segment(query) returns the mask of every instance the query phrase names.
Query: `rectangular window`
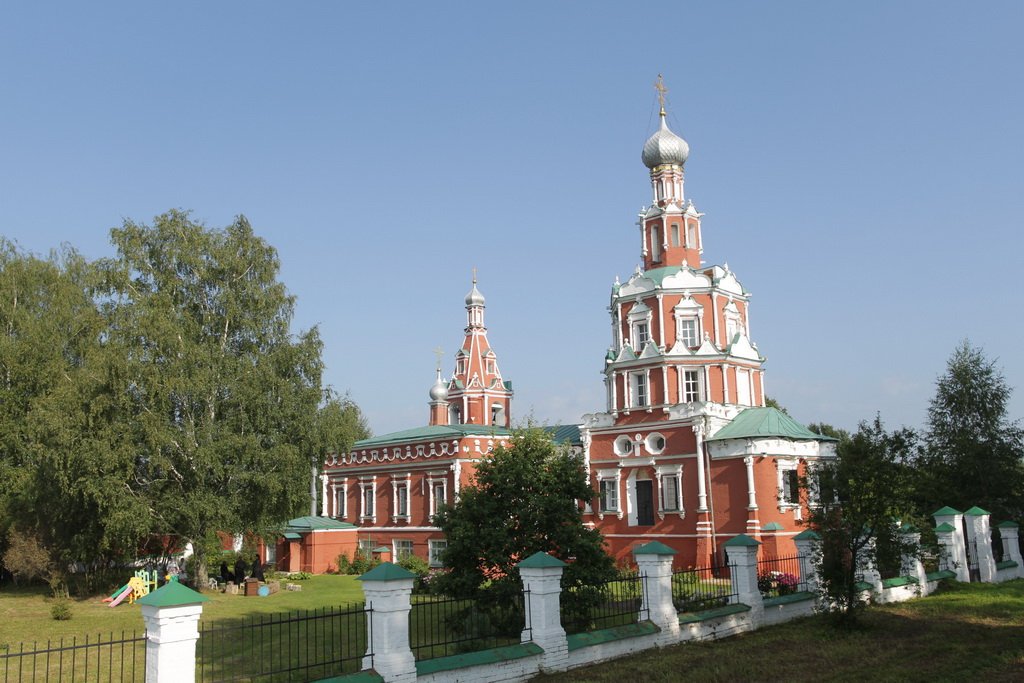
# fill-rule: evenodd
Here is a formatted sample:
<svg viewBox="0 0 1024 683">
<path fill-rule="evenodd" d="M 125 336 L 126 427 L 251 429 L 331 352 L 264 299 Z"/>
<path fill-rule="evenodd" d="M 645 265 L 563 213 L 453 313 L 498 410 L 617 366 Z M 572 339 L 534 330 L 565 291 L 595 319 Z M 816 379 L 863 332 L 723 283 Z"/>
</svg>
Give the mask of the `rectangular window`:
<svg viewBox="0 0 1024 683">
<path fill-rule="evenodd" d="M 687 226 L 686 242 L 688 247 L 693 248 L 697 248 L 695 233 L 695 227 L 693 223 L 688 223 Z"/>
<path fill-rule="evenodd" d="M 335 518 L 344 519 L 347 515 L 346 502 L 347 504 L 347 493 L 345 484 L 339 484 L 335 490 L 335 499 L 334 516 Z"/>
<path fill-rule="evenodd" d="M 396 562 L 413 554 L 413 541 L 409 540 L 399 540 L 397 539 L 393 541 L 393 553 L 394 561 Z"/>
<path fill-rule="evenodd" d="M 695 402 L 701 400 L 700 395 L 700 380 L 701 370 L 685 370 L 683 378 L 683 403 Z"/>
<path fill-rule="evenodd" d="M 358 543 L 359 548 L 359 552 L 367 557 L 371 556 L 373 548 L 376 547 L 374 541 L 371 539 L 360 539 Z"/>
<path fill-rule="evenodd" d="M 633 407 L 645 407 L 649 405 L 648 383 L 646 373 L 637 373 L 632 375 L 633 387 Z"/>
<path fill-rule="evenodd" d="M 679 330 L 680 340 L 686 347 L 694 347 L 698 346 L 698 328 L 696 319 L 692 318 L 681 320 Z"/>
<path fill-rule="evenodd" d="M 784 504 L 795 505 L 799 505 L 799 478 L 797 469 L 791 469 L 782 471 L 783 492 L 782 490 L 782 501 Z"/>
<path fill-rule="evenodd" d="M 362 493 L 363 501 L 363 517 L 373 517 L 375 513 L 375 493 L 373 485 L 364 485 Z"/>
<path fill-rule="evenodd" d="M 736 374 L 737 392 L 737 403 L 740 405 L 751 405 L 750 379 L 750 375 L 749 371 L 743 370 L 737 370 Z"/>
<path fill-rule="evenodd" d="M 676 512 L 680 510 L 679 491 L 679 481 L 677 475 L 663 475 L 661 481 L 661 499 L 663 511 Z"/>
<path fill-rule="evenodd" d="M 407 482 L 402 482 L 397 485 L 395 489 L 395 513 L 397 517 L 408 517 L 408 492 L 409 488 Z"/>
<path fill-rule="evenodd" d="M 431 484 L 432 495 L 431 506 L 431 514 L 435 515 L 439 513 L 441 508 L 446 502 L 446 486 L 444 482 L 435 482 Z"/>
<path fill-rule="evenodd" d="M 671 227 L 671 243 L 674 248 L 680 246 L 680 232 L 679 225 L 674 223 Z"/>
<path fill-rule="evenodd" d="M 640 352 L 650 339 L 648 324 L 645 322 L 638 322 L 635 326 L 635 347 L 633 351 Z"/>
<path fill-rule="evenodd" d="M 439 567 L 443 566 L 442 558 L 442 554 L 447 548 L 448 544 L 446 540 L 429 540 L 429 565 L 432 567 Z"/>
<path fill-rule="evenodd" d="M 661 251 L 662 247 L 661 242 L 660 230 L 658 226 L 654 225 L 651 229 L 651 242 L 652 262 L 656 263 L 661 261 Z"/>
<path fill-rule="evenodd" d="M 601 512 L 618 512 L 618 501 L 617 480 L 600 480 L 600 508 Z"/>
<path fill-rule="evenodd" d="M 486 372 L 489 374 L 496 374 L 496 367 L 494 359 L 487 359 L 486 364 Z"/>
</svg>

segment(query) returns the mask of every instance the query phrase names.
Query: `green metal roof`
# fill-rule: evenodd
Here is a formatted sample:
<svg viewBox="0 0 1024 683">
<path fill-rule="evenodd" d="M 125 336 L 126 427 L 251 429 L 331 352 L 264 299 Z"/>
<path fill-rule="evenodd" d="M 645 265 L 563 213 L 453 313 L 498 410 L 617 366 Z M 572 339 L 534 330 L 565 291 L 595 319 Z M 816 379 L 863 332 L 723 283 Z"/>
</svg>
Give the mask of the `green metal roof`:
<svg viewBox="0 0 1024 683">
<path fill-rule="evenodd" d="M 509 430 L 503 427 L 488 425 L 459 424 L 457 425 L 434 425 L 393 432 L 357 441 L 353 446 L 352 450 L 360 450 L 409 441 L 444 440 L 460 438 L 471 435 L 490 436 L 506 436 L 510 434 Z"/>
<path fill-rule="evenodd" d="M 652 541 L 633 549 L 633 554 L 673 555 L 677 554 L 677 551 L 661 542 L 657 541 Z"/>
<path fill-rule="evenodd" d="M 762 544 L 760 542 L 745 534 L 741 533 L 727 541 L 722 545 L 725 547 L 756 547 Z"/>
<path fill-rule="evenodd" d="M 138 604 L 160 607 L 168 607 L 202 603 L 208 601 L 209 598 L 175 581 L 170 581 L 158 589 L 149 593 L 138 600 Z"/>
<path fill-rule="evenodd" d="M 1018 524 L 1012 521 L 1005 521 L 997 525 L 997 528 L 1019 528 Z"/>
<path fill-rule="evenodd" d="M 549 554 L 538 551 L 529 557 L 521 561 L 518 565 L 519 568 L 541 568 L 562 567 L 566 566 L 566 563 L 555 557 Z"/>
<path fill-rule="evenodd" d="M 794 540 L 821 540 L 819 534 L 809 528 L 794 536 Z"/>
<path fill-rule="evenodd" d="M 955 527 L 948 523 L 943 523 L 935 527 L 935 532 L 955 532 Z"/>
<path fill-rule="evenodd" d="M 578 425 L 556 425 L 552 426 L 546 426 L 541 429 L 551 436 L 552 441 L 557 444 L 567 443 L 571 445 L 582 445 L 582 442 Z"/>
<path fill-rule="evenodd" d="M 311 516 L 305 516 L 290 520 L 286 523 L 284 531 L 287 539 L 289 533 L 297 534 L 306 533 L 315 530 L 339 530 L 354 529 L 359 528 L 355 525 L 350 523 L 337 520 L 329 517 Z"/>
<path fill-rule="evenodd" d="M 837 441 L 836 439 L 812 432 L 781 411 L 768 407 L 756 407 L 743 410 L 729 423 L 707 440 L 712 441 L 746 438 L 779 437 L 796 440 Z"/>
<path fill-rule="evenodd" d="M 931 514 L 934 516 L 940 516 L 955 515 L 962 514 L 960 511 L 948 506 L 946 506 Z"/>
<path fill-rule="evenodd" d="M 978 516 L 989 515 L 989 512 L 975 505 L 964 513 L 965 515 L 974 516 Z"/>
<path fill-rule="evenodd" d="M 404 568 L 389 562 L 384 562 L 368 572 L 358 577 L 357 580 L 364 581 L 385 581 L 407 579 L 413 579 L 417 576 Z"/>
<path fill-rule="evenodd" d="M 762 531 L 781 531 L 785 528 L 780 524 L 776 522 L 769 522 L 762 527 Z"/>
<path fill-rule="evenodd" d="M 286 532 L 282 534 L 283 538 L 290 540 L 301 540 L 301 534 L 294 532 Z"/>
</svg>

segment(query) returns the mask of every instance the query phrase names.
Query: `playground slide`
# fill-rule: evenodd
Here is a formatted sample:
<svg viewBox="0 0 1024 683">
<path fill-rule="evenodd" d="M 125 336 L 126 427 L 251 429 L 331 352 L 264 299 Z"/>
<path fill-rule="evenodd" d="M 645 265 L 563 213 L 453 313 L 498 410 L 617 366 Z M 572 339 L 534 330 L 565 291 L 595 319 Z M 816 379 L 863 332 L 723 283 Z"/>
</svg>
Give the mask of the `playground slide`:
<svg viewBox="0 0 1024 683">
<path fill-rule="evenodd" d="M 126 583 L 115 591 L 108 597 L 103 600 L 103 602 L 111 602 L 124 592 L 125 590 L 129 588 L 129 584 Z"/>
<path fill-rule="evenodd" d="M 114 607 L 118 606 L 121 602 L 133 593 L 133 589 L 126 585 L 124 590 L 123 590 L 110 602 L 109 607 Z"/>
</svg>

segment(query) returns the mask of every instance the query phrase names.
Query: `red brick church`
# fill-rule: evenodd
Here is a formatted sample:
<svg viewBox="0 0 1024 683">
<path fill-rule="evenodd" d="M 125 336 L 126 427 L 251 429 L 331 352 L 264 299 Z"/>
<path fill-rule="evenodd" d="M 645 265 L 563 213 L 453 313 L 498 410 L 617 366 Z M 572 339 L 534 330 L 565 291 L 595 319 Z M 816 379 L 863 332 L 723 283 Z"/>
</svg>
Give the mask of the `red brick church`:
<svg viewBox="0 0 1024 683">
<path fill-rule="evenodd" d="M 790 552 L 811 498 L 797 486 L 808 464 L 835 455 L 832 440 L 813 433 L 780 411 L 765 406 L 763 357 L 751 338 L 748 314 L 750 295 L 727 265 L 705 265 L 702 215 L 684 193 L 684 170 L 689 152 L 688 143 L 668 128 L 663 101 L 659 129 L 645 142 L 641 156 L 651 180 L 651 205 L 639 215 L 642 265 L 627 281 L 613 284 L 610 303 L 613 337 L 603 362 L 605 410 L 583 416 L 581 423 L 553 428 L 554 439 L 583 451 L 596 496 L 585 504 L 585 520 L 602 531 L 615 557 L 627 556 L 635 545 L 656 539 L 676 549 L 679 566 L 706 565 L 727 540 L 742 532 L 759 539 L 767 553 Z M 507 439 L 512 421 L 512 385 L 501 373 L 484 324 L 485 302 L 475 279 L 465 300 L 467 323 L 450 379 L 443 380 L 440 366 L 429 394 L 429 419 L 427 425 L 358 441 L 350 453 L 328 455 L 322 476 L 321 515 L 351 530 L 361 548 L 389 554 L 392 560 L 413 552 L 436 566 L 446 541 L 429 520 L 441 503 L 455 501 L 460 488 L 473 478 L 474 463 Z M 326 571 L 322 561 L 308 564 L 312 571 Z"/>
</svg>

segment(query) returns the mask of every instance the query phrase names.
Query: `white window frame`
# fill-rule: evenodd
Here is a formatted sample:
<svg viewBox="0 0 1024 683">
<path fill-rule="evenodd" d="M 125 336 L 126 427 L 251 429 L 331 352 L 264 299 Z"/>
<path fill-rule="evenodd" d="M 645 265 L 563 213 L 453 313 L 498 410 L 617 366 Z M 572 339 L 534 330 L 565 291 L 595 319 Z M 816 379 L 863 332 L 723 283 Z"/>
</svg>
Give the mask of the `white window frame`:
<svg viewBox="0 0 1024 683">
<path fill-rule="evenodd" d="M 632 347 L 635 353 L 639 354 L 648 341 L 653 341 L 652 318 L 652 313 L 649 307 L 641 301 L 637 301 L 631 309 L 627 317 L 630 329 Z M 641 340 L 641 336 L 646 337 Z"/>
<path fill-rule="evenodd" d="M 781 513 L 790 510 L 794 510 L 797 520 L 801 518 L 800 513 L 801 509 L 800 500 L 800 496 L 799 477 L 797 480 L 797 485 L 795 493 L 796 497 L 796 502 L 787 501 L 786 490 L 787 482 L 791 472 L 798 472 L 799 468 L 799 459 L 776 459 L 777 479 L 777 491 L 778 507 Z"/>
<path fill-rule="evenodd" d="M 645 438 L 644 443 L 645 447 L 650 454 L 655 455 L 661 454 L 665 449 L 667 445 L 667 440 L 664 435 L 658 432 L 651 433 Z M 658 443 L 657 443 L 660 438 L 661 443 L 659 447 Z"/>
<path fill-rule="evenodd" d="M 652 263 L 661 263 L 663 255 L 661 229 L 660 225 L 657 223 L 652 223 L 650 226 L 650 234 Z"/>
<path fill-rule="evenodd" d="M 651 408 L 651 403 L 649 370 L 643 370 L 629 373 L 631 394 L 630 399 L 630 408 Z"/>
<path fill-rule="evenodd" d="M 633 454 L 634 450 L 634 442 L 628 435 L 622 435 L 617 437 L 613 445 L 614 452 L 620 456 L 628 456 Z"/>
<path fill-rule="evenodd" d="M 392 561 L 396 563 L 404 557 L 414 555 L 414 544 L 412 540 L 408 539 L 392 539 Z M 399 550 L 400 546 L 399 544 L 402 544 L 402 551 Z M 405 544 L 408 544 L 407 548 Z"/>
<path fill-rule="evenodd" d="M 332 482 L 334 494 L 334 517 L 338 519 L 345 519 L 347 516 L 347 481 Z"/>
<path fill-rule="evenodd" d="M 376 488 L 376 476 L 360 479 L 360 520 L 365 521 L 376 522 L 376 497 L 377 493 Z M 369 492 L 369 498 L 366 496 Z M 369 500 L 369 505 L 366 504 Z"/>
<path fill-rule="evenodd" d="M 681 246 L 681 242 L 680 227 L 678 223 L 671 223 L 671 244 L 673 247 L 677 247 Z"/>
<path fill-rule="evenodd" d="M 599 470 L 597 474 L 598 488 L 598 504 L 597 509 L 599 518 L 603 519 L 605 515 L 614 515 L 622 520 L 623 512 L 621 489 L 621 472 L 617 469 L 614 470 Z M 606 491 L 610 491 L 614 497 L 614 501 L 608 501 Z M 614 502 L 615 508 L 606 505 L 606 502 Z"/>
<path fill-rule="evenodd" d="M 703 400 L 704 391 L 703 382 L 703 371 L 698 368 L 692 368 L 684 367 L 680 375 L 680 397 L 682 403 L 698 402 Z"/>
<path fill-rule="evenodd" d="M 396 520 L 408 520 L 410 515 L 410 474 L 406 473 L 404 476 L 392 477 L 392 517 Z M 403 511 L 401 503 L 404 495 L 404 509 Z"/>
<path fill-rule="evenodd" d="M 683 479 L 682 464 L 677 465 L 663 465 L 656 468 L 655 474 L 658 484 L 658 514 L 660 519 L 664 519 L 666 514 L 677 514 L 681 519 L 685 516 L 682 486 Z M 672 486 L 677 505 L 677 509 L 670 509 L 665 506 L 666 494 L 666 486 Z"/>
<path fill-rule="evenodd" d="M 687 316 L 677 320 L 677 338 L 682 345 L 688 348 L 694 348 L 700 345 L 700 326 L 698 316 Z"/>
<path fill-rule="evenodd" d="M 431 516 L 438 514 L 440 506 L 447 503 L 447 482 L 446 478 L 438 478 L 428 478 L 429 496 L 429 507 Z M 438 501 L 437 489 L 441 488 L 441 496 Z"/>
<path fill-rule="evenodd" d="M 445 539 L 430 539 L 428 542 L 428 565 L 437 568 L 444 567 L 439 555 L 448 548 L 448 541 Z"/>
</svg>

